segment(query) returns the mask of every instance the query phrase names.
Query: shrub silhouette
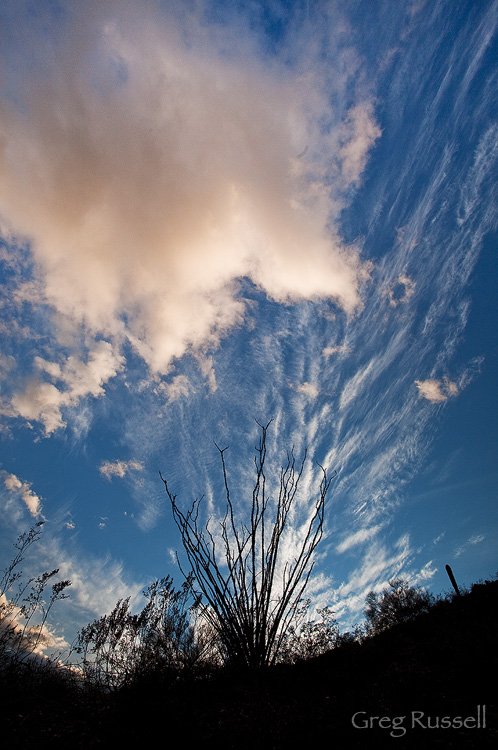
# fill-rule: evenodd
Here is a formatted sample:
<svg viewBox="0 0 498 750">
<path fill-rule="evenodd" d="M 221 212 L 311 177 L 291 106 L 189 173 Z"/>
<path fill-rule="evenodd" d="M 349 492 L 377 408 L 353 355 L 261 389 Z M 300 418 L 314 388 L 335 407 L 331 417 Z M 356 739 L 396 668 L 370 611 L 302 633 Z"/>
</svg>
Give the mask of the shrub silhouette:
<svg viewBox="0 0 498 750">
<path fill-rule="evenodd" d="M 290 625 L 281 646 L 277 659 L 279 663 L 294 663 L 300 660 L 305 660 L 313 658 L 330 650 L 337 646 L 341 640 L 341 635 L 339 631 L 339 626 L 330 607 L 325 607 L 317 610 L 320 619 L 312 621 L 295 622 Z M 308 599 L 299 614 L 306 615 L 310 601 Z"/>
<path fill-rule="evenodd" d="M 388 582 L 388 586 L 381 592 L 370 591 L 366 598 L 366 607 L 364 611 L 366 618 L 366 631 L 368 635 L 374 635 L 398 624 L 412 619 L 421 613 L 426 612 L 432 607 L 436 600 L 430 593 L 419 588 L 411 586 L 406 580 L 399 578 Z"/>
<path fill-rule="evenodd" d="M 25 580 L 19 566 L 22 562 L 28 549 L 40 539 L 44 522 L 40 521 L 27 532 L 20 535 L 14 545 L 17 552 L 9 565 L 4 571 L 0 581 L 0 673 L 13 668 L 18 669 L 22 665 L 28 665 L 32 667 L 51 666 L 52 660 L 42 657 L 44 649 L 49 645 L 50 634 L 47 628 L 48 617 L 56 601 L 67 598 L 65 591 L 71 584 L 69 580 L 52 582 L 60 569 L 47 571 L 38 576 Z M 47 599 L 46 590 L 50 584 L 50 592 Z"/>
<path fill-rule="evenodd" d="M 220 454 L 226 499 L 225 513 L 221 522 L 218 543 L 222 551 L 219 556 L 215 539 L 208 522 L 203 526 L 199 520 L 200 500 L 195 500 L 191 508 L 184 513 L 179 507 L 166 481 L 161 475 L 193 574 L 204 600 L 202 613 L 218 635 L 225 661 L 252 667 L 263 667 L 275 663 L 302 602 L 302 597 L 313 567 L 313 553 L 322 536 L 325 500 L 331 479 L 323 468 L 319 490 L 304 528 L 304 533 L 292 560 L 282 560 L 283 539 L 302 475 L 306 458 L 297 467 L 293 451 L 289 452 L 286 466 L 281 468 L 278 498 L 273 506 L 267 490 L 265 468 L 267 431 L 271 421 L 265 426 L 259 424 L 261 435 L 254 459 L 256 474 L 248 522 L 237 525 L 235 517 L 236 512 L 231 498 L 224 455 L 227 449 L 216 446 Z"/>
<path fill-rule="evenodd" d="M 200 659 L 201 649 L 189 616 L 196 607 L 196 602 L 188 606 L 191 589 L 191 580 L 187 579 L 179 591 L 175 591 L 170 576 L 153 582 L 143 593 L 148 600 L 141 612 L 133 615 L 130 611 L 130 597 L 118 601 L 113 610 L 84 627 L 78 634 L 73 650 L 81 657 L 80 666 L 84 676 L 93 686 L 107 690 L 115 690 L 152 675 L 175 673 L 195 664 Z"/>
</svg>

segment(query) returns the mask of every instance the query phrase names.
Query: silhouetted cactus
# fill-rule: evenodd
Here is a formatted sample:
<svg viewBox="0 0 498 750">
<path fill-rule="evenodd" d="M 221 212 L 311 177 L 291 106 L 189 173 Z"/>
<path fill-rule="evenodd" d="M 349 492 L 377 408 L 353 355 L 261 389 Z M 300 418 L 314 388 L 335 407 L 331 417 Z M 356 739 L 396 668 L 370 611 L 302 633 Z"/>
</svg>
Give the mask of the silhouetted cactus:
<svg viewBox="0 0 498 750">
<path fill-rule="evenodd" d="M 446 564 L 445 568 L 457 596 L 461 595 L 451 568 L 449 564 Z"/>
</svg>

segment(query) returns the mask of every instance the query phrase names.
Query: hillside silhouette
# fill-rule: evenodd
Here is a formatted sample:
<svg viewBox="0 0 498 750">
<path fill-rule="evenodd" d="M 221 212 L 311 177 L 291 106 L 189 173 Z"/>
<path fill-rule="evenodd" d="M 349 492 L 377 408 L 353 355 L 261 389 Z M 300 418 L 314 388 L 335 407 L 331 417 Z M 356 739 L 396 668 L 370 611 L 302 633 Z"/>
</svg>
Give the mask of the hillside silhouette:
<svg viewBox="0 0 498 750">
<path fill-rule="evenodd" d="M 123 746 L 161 739 L 161 744 L 214 745 L 219 748 L 282 748 L 305 747 L 315 742 L 327 747 L 364 748 L 377 744 L 399 747 L 496 747 L 498 742 L 497 663 L 498 580 L 474 585 L 471 591 L 461 596 L 436 601 L 429 611 L 360 642 L 352 641 L 310 660 L 260 670 L 220 668 L 184 674 L 152 674 L 119 691 L 110 694 L 78 688 L 64 678 L 63 672 L 49 673 L 28 681 L 14 675 L 0 687 L 2 737 L 6 747 L 94 748 Z M 442 727 L 446 716 L 446 728 L 431 728 L 438 719 Z M 458 725 L 459 717 L 467 720 L 467 727 Z M 359 727 L 351 725 L 354 713 Z"/>
</svg>

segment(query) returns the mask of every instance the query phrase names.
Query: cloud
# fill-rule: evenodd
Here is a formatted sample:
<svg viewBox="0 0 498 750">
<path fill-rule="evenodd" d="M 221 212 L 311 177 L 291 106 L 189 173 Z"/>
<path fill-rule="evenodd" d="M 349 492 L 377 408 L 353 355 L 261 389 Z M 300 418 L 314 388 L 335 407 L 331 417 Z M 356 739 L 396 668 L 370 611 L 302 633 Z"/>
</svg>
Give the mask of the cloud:
<svg viewBox="0 0 498 750">
<path fill-rule="evenodd" d="M 445 376 L 443 380 L 431 379 L 423 381 L 415 380 L 415 383 L 422 397 L 433 403 L 438 403 L 446 401 L 450 397 L 458 395 L 459 391 L 457 384 L 451 381 Z"/>
<path fill-rule="evenodd" d="M 323 348 L 322 355 L 327 357 L 336 354 L 344 354 L 349 351 L 349 347 L 345 344 L 341 345 L 337 345 Z"/>
<path fill-rule="evenodd" d="M 486 537 L 482 534 L 474 534 L 465 542 L 457 548 L 454 554 L 456 558 L 462 555 L 470 546 L 474 546 L 481 543 Z"/>
<path fill-rule="evenodd" d="M 349 404 L 357 398 L 359 394 L 368 384 L 376 374 L 378 363 L 381 358 L 379 357 L 371 360 L 363 367 L 358 370 L 355 375 L 350 378 L 346 383 L 344 387 L 340 398 L 339 407 L 342 410 L 349 406 Z"/>
<path fill-rule="evenodd" d="M 350 110 L 343 128 L 342 139 L 343 143 L 340 150 L 341 170 L 349 184 L 358 184 L 366 163 L 368 154 L 376 140 L 381 136 L 381 130 L 374 120 L 372 102 L 361 102 Z"/>
<path fill-rule="evenodd" d="M 14 393 L 11 400 L 10 416 L 21 416 L 29 420 L 40 421 L 44 426 L 47 436 L 65 425 L 61 411 L 65 407 L 75 406 L 81 398 L 90 396 L 95 398 L 104 394 L 104 385 L 123 368 L 124 358 L 116 353 L 109 342 L 101 340 L 97 342 L 89 353 L 86 363 L 71 354 L 63 364 L 47 361 L 37 356 L 34 361 L 39 373 L 31 378 L 24 390 Z M 41 379 L 43 374 L 47 375 L 58 384 Z"/>
<path fill-rule="evenodd" d="M 143 464 L 139 461 L 133 460 L 127 461 L 118 460 L 114 461 L 104 461 L 99 468 L 100 473 L 109 480 L 114 476 L 122 478 L 131 471 L 142 471 L 144 468 Z"/>
<path fill-rule="evenodd" d="M 8 473 L 4 471 L 0 471 L 0 475 L 2 475 L 5 487 L 10 491 L 19 494 L 26 505 L 31 515 L 35 518 L 41 517 L 41 511 L 42 509 L 41 500 L 37 494 L 32 491 L 29 484 L 19 479 L 16 475 Z"/>
<path fill-rule="evenodd" d="M 192 388 L 188 377 L 184 375 L 179 375 L 174 377 L 170 383 L 161 382 L 156 390 L 163 393 L 167 396 L 167 402 L 171 403 L 184 396 L 188 396 Z"/>
<path fill-rule="evenodd" d="M 118 600 L 131 596 L 131 607 L 136 607 L 142 600 L 141 592 L 145 582 L 131 579 L 124 569 L 123 563 L 114 559 L 109 555 L 101 557 L 65 546 L 58 538 L 48 537 L 43 539 L 40 551 L 46 559 L 50 560 L 52 565 L 59 568 L 59 578 L 71 580 L 70 597 L 58 611 L 58 617 L 61 618 L 65 634 L 70 642 L 80 626 L 91 618 L 98 617 L 112 609 Z"/>
<path fill-rule="evenodd" d="M 398 538 L 395 544 L 389 549 L 378 540 L 374 540 L 367 546 L 366 551 L 357 568 L 351 571 L 347 581 L 342 582 L 334 591 L 332 597 L 332 604 L 337 616 L 345 622 L 352 624 L 363 612 L 366 597 L 370 590 L 380 591 L 386 586 L 389 580 L 400 575 L 409 581 L 411 585 L 416 585 L 433 577 L 437 573 L 430 560 L 420 570 L 413 569 L 414 550 L 411 546 L 409 536 L 405 534 Z"/>
<path fill-rule="evenodd" d="M 168 373 L 173 360 L 188 352 L 203 353 L 244 318 L 245 306 L 239 292 L 239 280 L 246 277 L 278 303 L 328 297 L 350 314 L 360 305 L 360 284 L 369 275 L 356 247 L 344 245 L 332 222 L 350 189 L 358 184 L 370 150 L 380 134 L 371 102 L 357 93 L 325 133 L 322 123 L 331 118 L 330 97 L 320 76 L 326 65 L 304 55 L 292 65 L 266 60 L 248 31 L 238 36 L 229 25 L 209 25 L 192 11 L 162 16 L 150 2 L 139 13 L 129 3 L 110 3 L 72 4 L 58 25 L 46 10 L 43 42 L 38 29 L 8 10 L 5 21 L 20 50 L 36 47 L 36 67 L 30 69 L 27 55 L 8 76 L 15 93 L 3 99 L 0 132 L 0 215 L 13 232 L 29 238 L 38 282 L 42 282 L 45 300 L 58 314 L 82 326 L 88 335 L 122 343 L 127 340 L 155 373 Z M 19 415 L 42 421 L 48 433 L 64 425 L 60 407 L 93 391 L 69 387 L 62 395 L 55 383 L 35 381 L 12 402 Z M 49 378 L 67 377 L 69 367 L 38 361 L 38 365 Z M 302 155 L 303 139 L 312 145 Z"/>
<path fill-rule="evenodd" d="M 45 624 L 28 624 L 25 619 L 23 609 L 7 599 L 4 593 L 0 593 L 0 611 L 2 615 L 0 622 L 0 639 L 3 645 L 10 641 L 22 652 L 43 658 L 46 651 L 61 653 L 70 646 L 63 637 L 58 635 Z"/>
<path fill-rule="evenodd" d="M 387 290 L 384 294 L 388 297 L 389 303 L 392 307 L 396 307 L 401 304 L 406 304 L 414 294 L 415 290 L 415 282 L 409 278 L 406 274 L 401 274 L 391 286 Z"/>
<path fill-rule="evenodd" d="M 311 399 L 316 399 L 319 394 L 319 391 L 317 387 L 311 383 L 305 382 L 296 386 L 296 391 L 303 394 L 307 396 Z"/>
<path fill-rule="evenodd" d="M 369 528 L 364 528 L 347 536 L 336 548 L 337 553 L 341 554 L 353 547 L 363 543 L 371 539 L 377 534 L 382 527 L 382 525 L 376 525 Z"/>
<path fill-rule="evenodd" d="M 439 543 L 444 537 L 446 533 L 444 531 L 440 534 L 435 538 L 434 538 L 432 543 L 435 545 Z"/>
<path fill-rule="evenodd" d="M 87 549 L 78 548 L 78 534 L 68 534 L 65 529 L 74 527 L 72 521 L 58 524 L 51 521 L 44 523 L 42 536 L 25 556 L 22 567 L 24 581 L 37 578 L 43 570 L 59 569 L 57 580 L 70 580 L 69 598 L 56 608 L 57 630 L 62 629 L 69 644 L 83 624 L 111 610 L 118 600 L 131 596 L 131 607 L 141 604 L 144 581 L 131 578 L 125 570 L 124 564 L 108 555 L 98 556 Z M 0 492 L 0 503 L 2 542 L 1 548 L 6 555 L 13 539 L 26 531 L 26 512 L 22 503 L 13 503 L 12 498 L 18 490 L 18 479 L 9 480 L 14 486 L 14 490 Z M 48 649 L 64 647 L 63 641 L 51 631 L 44 631 L 43 635 L 50 639 L 43 642 Z M 4 481 L 9 475 L 4 471 L 0 476 Z M 10 561 L 8 556 L 3 563 L 8 565 Z M 20 482 L 25 488 L 27 483 Z M 57 533 L 62 528 L 62 534 Z"/>
</svg>

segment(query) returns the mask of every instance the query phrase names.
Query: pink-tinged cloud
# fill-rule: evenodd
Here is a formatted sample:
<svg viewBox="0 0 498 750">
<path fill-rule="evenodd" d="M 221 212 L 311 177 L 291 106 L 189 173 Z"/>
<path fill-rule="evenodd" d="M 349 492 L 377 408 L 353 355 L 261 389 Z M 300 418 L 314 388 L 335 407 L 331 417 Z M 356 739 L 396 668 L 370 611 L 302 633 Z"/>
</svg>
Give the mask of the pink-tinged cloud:
<svg viewBox="0 0 498 750">
<path fill-rule="evenodd" d="M 67 407 L 75 406 L 81 398 L 89 396 L 94 398 L 103 395 L 105 384 L 123 368 L 124 358 L 115 351 L 110 343 L 102 340 L 97 342 L 84 362 L 74 356 L 70 356 L 61 364 L 47 361 L 35 356 L 35 362 L 38 371 L 23 388 L 15 393 L 11 400 L 10 416 L 21 416 L 28 420 L 38 421 L 43 424 L 47 435 L 65 425 L 62 410 Z M 49 382 L 45 379 L 47 375 L 53 382 Z"/>
<path fill-rule="evenodd" d="M 430 379 L 423 381 L 416 380 L 415 383 L 421 396 L 433 403 L 438 403 L 446 401 L 448 397 L 455 396 L 460 392 L 457 385 L 446 377 L 441 380 L 434 379 Z"/>
<path fill-rule="evenodd" d="M 41 517 L 41 509 L 42 511 L 41 499 L 31 489 L 29 484 L 19 479 L 16 475 L 5 472 L 2 472 L 4 484 L 7 489 L 12 492 L 18 493 L 28 509 L 30 514 L 35 518 Z"/>
<path fill-rule="evenodd" d="M 200 18 L 189 16 L 188 26 L 171 15 L 165 20 L 155 13 L 155 3 L 145 3 L 139 15 L 131 3 L 73 4 L 63 33 L 50 29 L 44 47 L 34 26 L 16 30 L 25 47 L 37 36 L 37 67 L 17 85 L 16 96 L 1 103 L 0 148 L 0 215 L 12 232 L 28 237 L 46 301 L 60 316 L 83 326 L 88 335 L 119 343 L 128 340 L 155 373 L 168 373 L 173 360 L 188 351 L 203 355 L 235 324 L 243 321 L 245 308 L 237 282 L 245 276 L 278 303 L 328 297 L 349 313 L 360 305 L 359 285 L 369 275 L 355 247 L 345 246 L 332 224 L 351 187 L 358 184 L 371 148 L 380 135 L 369 100 L 355 101 L 326 135 L 321 123 L 331 117 L 330 99 L 314 63 L 304 55 L 293 67 L 263 61 L 250 38 L 233 47 L 233 29 L 205 26 Z M 41 364 L 50 379 L 32 384 L 15 399 L 15 409 L 27 419 L 41 419 L 50 433 L 64 423 L 60 407 L 77 395 L 70 385 L 61 399 L 55 363 Z"/>
<path fill-rule="evenodd" d="M 114 461 L 105 461 L 100 465 L 99 470 L 102 475 L 109 480 L 114 476 L 122 478 L 131 471 L 142 471 L 144 467 L 141 462 L 134 460 L 127 461 L 118 460 Z"/>
</svg>

